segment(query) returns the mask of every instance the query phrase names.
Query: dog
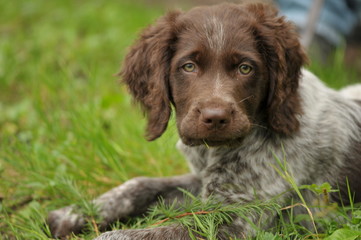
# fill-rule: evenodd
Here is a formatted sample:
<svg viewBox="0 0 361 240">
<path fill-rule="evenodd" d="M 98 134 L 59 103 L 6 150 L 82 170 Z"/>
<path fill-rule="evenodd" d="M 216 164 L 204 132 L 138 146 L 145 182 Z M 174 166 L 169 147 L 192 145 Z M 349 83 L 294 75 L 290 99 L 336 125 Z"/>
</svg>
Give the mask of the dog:
<svg viewBox="0 0 361 240">
<path fill-rule="evenodd" d="M 361 85 L 350 87 L 339 92 L 328 88 L 315 76 L 303 68 L 308 61 L 293 26 L 272 7 L 261 3 L 233 4 L 228 3 L 214 6 L 198 7 L 185 12 L 172 11 L 144 30 L 125 58 L 121 74 L 123 80 L 136 102 L 140 103 L 148 119 L 146 138 L 151 141 L 159 138 L 166 129 L 173 108 L 175 112 L 177 129 L 180 137 L 177 146 L 189 162 L 191 174 L 167 178 L 151 178 L 143 177 L 132 179 L 102 195 L 94 200 L 102 220 L 99 227 L 105 227 L 118 219 L 141 215 L 161 197 L 167 201 L 184 198 L 180 188 L 204 198 L 213 197 L 224 204 L 253 202 L 255 198 L 265 201 L 279 195 L 277 202 L 284 206 L 297 196 L 288 190 L 290 185 L 271 164 L 276 165 L 276 156 L 287 161 L 287 169 L 297 185 L 329 183 L 340 189 L 340 193 L 330 195 L 331 201 L 349 203 L 348 188 L 353 195 L 355 203 L 361 201 L 361 106 Z M 178 224 L 147 229 L 116 230 L 102 234 L 96 239 L 191 239 L 187 230 Z M 85 217 L 74 212 L 72 205 L 49 213 L 48 222 L 53 235 L 59 238 L 80 231 L 85 225 Z M 233 237 L 253 236 L 254 231 L 249 222 L 235 217 L 233 223 L 219 227 L 218 240 Z M 305 199 L 312 200 L 312 194 L 304 194 Z M 275 214 L 268 214 L 267 219 L 276 219 Z"/>
</svg>

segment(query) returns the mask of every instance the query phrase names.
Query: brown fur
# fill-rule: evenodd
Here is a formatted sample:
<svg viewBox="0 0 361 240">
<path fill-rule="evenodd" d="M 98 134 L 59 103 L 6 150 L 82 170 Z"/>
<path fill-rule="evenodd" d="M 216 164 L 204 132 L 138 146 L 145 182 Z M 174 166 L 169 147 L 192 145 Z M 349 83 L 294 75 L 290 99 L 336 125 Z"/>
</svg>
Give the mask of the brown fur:
<svg viewBox="0 0 361 240">
<path fill-rule="evenodd" d="M 136 101 L 140 102 L 143 109 L 148 117 L 147 140 L 153 140 L 161 135 L 166 128 L 171 112 L 169 90 L 168 84 L 169 72 L 169 62 L 173 54 L 172 44 L 176 39 L 176 34 L 174 31 L 175 20 L 180 13 L 178 12 L 172 12 L 165 17 L 161 18 L 156 25 L 151 26 L 144 31 L 137 43 L 133 45 L 125 59 L 125 63 L 121 72 L 124 81 L 129 87 L 129 89 Z"/>
<path fill-rule="evenodd" d="M 206 141 L 213 145 L 223 144 L 229 140 L 240 140 L 246 135 L 252 124 L 259 125 L 269 128 L 276 132 L 288 135 L 298 130 L 299 124 L 296 115 L 302 113 L 297 92 L 301 66 L 307 61 L 291 24 L 285 21 L 283 17 L 278 17 L 276 11 L 268 6 L 261 4 L 253 4 L 242 6 L 225 4 L 205 10 L 201 8 L 197 8 L 186 13 L 172 12 L 162 18 L 154 25 L 144 31 L 125 59 L 122 74 L 123 80 L 128 86 L 135 100 L 140 102 L 148 117 L 147 140 L 153 140 L 160 136 L 166 128 L 171 111 L 171 101 L 175 108 L 180 135 L 184 142 L 194 146 Z M 217 30 L 206 26 L 208 17 L 213 15 L 222 22 L 228 22 L 225 28 L 224 37 L 227 44 L 221 54 L 206 44 L 205 31 L 213 36 Z M 227 124 L 222 125 L 223 129 L 215 130 L 205 126 L 203 113 L 215 111 L 225 115 Z M 249 59 L 257 73 L 247 76 L 235 76 L 234 71 L 245 55 Z M 216 78 L 215 73 L 222 73 L 222 90 L 221 95 L 228 97 L 228 100 L 210 96 Z M 182 58 L 196 63 L 199 72 L 195 75 L 185 74 L 180 71 L 180 65 L 185 63 Z M 229 14 L 223 16 L 216 8 L 231 8 Z M 230 22 L 244 22 L 241 26 L 233 26 Z M 234 65 L 224 66 L 224 62 L 229 62 Z M 228 27 L 237 28 L 236 37 L 234 31 Z M 243 48 L 238 42 L 242 41 Z M 238 82 L 232 79 L 239 78 Z"/>
<path fill-rule="evenodd" d="M 266 67 L 269 73 L 270 87 L 271 93 L 269 97 L 269 104 L 268 113 L 270 126 L 276 131 L 288 135 L 298 130 L 299 124 L 296 115 L 302 112 L 300 105 L 299 97 L 297 93 L 298 83 L 301 71 L 301 66 L 307 62 L 307 58 L 300 45 L 297 34 L 295 32 L 294 26 L 286 22 L 284 18 L 277 16 L 277 12 L 264 7 L 264 5 L 249 5 L 248 10 L 253 13 L 257 21 L 253 23 L 255 30 L 255 34 L 258 40 L 259 50 L 263 54 L 264 60 L 268 63 Z"/>
</svg>

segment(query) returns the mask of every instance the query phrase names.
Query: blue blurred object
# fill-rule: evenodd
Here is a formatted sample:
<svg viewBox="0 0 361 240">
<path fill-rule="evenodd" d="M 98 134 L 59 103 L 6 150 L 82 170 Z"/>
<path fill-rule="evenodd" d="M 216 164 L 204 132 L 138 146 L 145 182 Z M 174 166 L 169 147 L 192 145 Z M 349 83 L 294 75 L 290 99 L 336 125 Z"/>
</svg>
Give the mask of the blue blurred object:
<svg viewBox="0 0 361 240">
<path fill-rule="evenodd" d="M 361 13 L 361 0 L 324 0 L 319 14 L 318 20 L 315 27 L 315 31 L 314 35 L 321 37 L 330 44 L 334 46 L 340 45 L 345 37 L 349 35 L 360 19 Z M 294 22 L 300 31 L 301 35 L 303 30 L 304 32 L 307 27 L 309 14 L 314 2 L 313 0 L 276 0 L 279 8 L 282 15 L 284 15 L 290 20 Z"/>
</svg>

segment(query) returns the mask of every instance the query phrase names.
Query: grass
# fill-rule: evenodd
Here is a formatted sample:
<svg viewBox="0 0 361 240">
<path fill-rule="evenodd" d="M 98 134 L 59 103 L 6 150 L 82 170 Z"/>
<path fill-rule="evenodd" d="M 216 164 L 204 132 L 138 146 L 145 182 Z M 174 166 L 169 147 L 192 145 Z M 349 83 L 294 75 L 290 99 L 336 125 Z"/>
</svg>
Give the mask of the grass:
<svg viewBox="0 0 361 240">
<path fill-rule="evenodd" d="M 165 11 L 161 6 L 139 4 L 129 1 L 103 1 L 99 0 L 83 1 L 60 0 L 56 1 L 37 0 L 29 1 L 10 1 L 0 0 L 0 200 L 0 239 L 48 239 L 50 235 L 44 219 L 50 210 L 74 203 L 86 205 L 86 201 L 135 176 L 169 176 L 188 172 L 186 164 L 174 146 L 177 140 L 176 129 L 172 120 L 166 134 L 156 141 L 149 143 L 143 139 L 144 120 L 138 108 L 131 105 L 131 101 L 123 86 L 118 85 L 118 79 L 114 76 L 127 49 L 141 29 L 150 23 Z M 309 67 L 318 75 L 328 80 L 328 85 L 338 88 L 348 83 L 357 81 L 355 75 L 342 64 L 342 50 L 333 64 L 326 68 L 315 64 Z M 146 219 L 139 219 L 131 223 L 132 227 L 143 226 L 159 220 L 159 216 L 169 216 L 169 211 L 175 216 L 182 214 L 180 210 L 171 211 L 164 207 L 160 207 L 153 216 Z M 215 224 L 219 216 L 204 214 L 194 218 L 201 228 L 207 232 L 206 222 L 213 224 L 209 233 L 214 235 Z M 291 227 L 285 223 L 282 232 L 286 236 L 300 237 L 295 223 Z M 349 221 L 352 231 L 360 231 L 360 219 L 358 214 Z M 91 239 L 96 236 L 96 229 L 91 225 L 88 233 L 72 239 Z M 257 239 L 279 239 L 277 234 L 270 232 L 260 232 Z M 208 208 L 199 203 L 189 210 L 195 212 Z M 329 234 L 343 227 L 333 221 L 328 226 L 336 226 Z M 186 221 L 184 217 L 179 221 Z"/>
</svg>

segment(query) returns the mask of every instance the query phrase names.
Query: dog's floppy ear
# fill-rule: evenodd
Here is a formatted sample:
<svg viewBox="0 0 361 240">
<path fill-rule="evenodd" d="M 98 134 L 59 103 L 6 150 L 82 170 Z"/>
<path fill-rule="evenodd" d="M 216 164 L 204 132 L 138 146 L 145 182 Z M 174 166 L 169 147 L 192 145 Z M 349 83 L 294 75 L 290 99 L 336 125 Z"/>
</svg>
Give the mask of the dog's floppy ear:
<svg viewBox="0 0 361 240">
<path fill-rule="evenodd" d="M 263 56 L 269 75 L 268 117 L 268 121 L 271 128 L 277 132 L 288 135 L 299 130 L 299 123 L 297 115 L 302 113 L 300 98 L 297 91 L 301 74 L 301 68 L 307 62 L 307 58 L 301 46 L 296 32 L 293 25 L 285 20 L 284 17 L 278 16 L 277 10 L 267 5 L 261 4 L 249 4 L 247 7 L 249 11 L 255 18 L 255 22 L 253 23 L 254 33 L 257 40 L 257 45 L 260 52 Z"/>
<path fill-rule="evenodd" d="M 135 44 L 131 48 L 124 61 L 121 74 L 123 82 L 127 85 L 134 99 L 139 102 L 148 119 L 148 123 L 146 133 L 146 138 L 151 141 L 162 135 L 166 128 L 171 114 L 171 110 L 168 81 L 169 75 L 169 68 L 170 62 L 173 52 L 172 46 L 176 39 L 176 33 L 174 27 L 176 19 L 181 13 L 175 11 L 169 13 L 165 16 L 160 18 L 155 24 L 150 26 L 143 31 Z"/>
</svg>

